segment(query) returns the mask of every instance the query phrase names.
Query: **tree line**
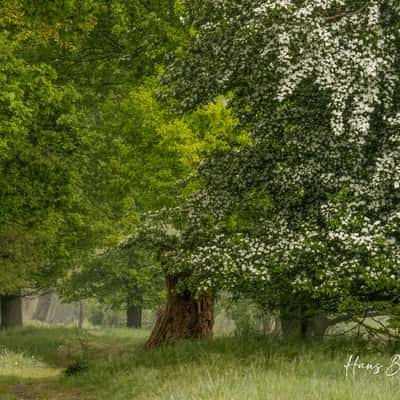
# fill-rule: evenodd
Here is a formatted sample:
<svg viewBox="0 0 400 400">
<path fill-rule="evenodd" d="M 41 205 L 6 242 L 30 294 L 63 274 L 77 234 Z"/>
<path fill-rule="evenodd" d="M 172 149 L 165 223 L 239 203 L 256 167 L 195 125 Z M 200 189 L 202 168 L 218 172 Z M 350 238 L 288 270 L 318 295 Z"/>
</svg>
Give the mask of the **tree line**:
<svg viewBox="0 0 400 400">
<path fill-rule="evenodd" d="M 345 0 L 297 1 L 126 1 L 122 0 L 34 2 L 11 0 L 0 6 L 1 91 L 0 98 L 0 237 L 2 316 L 14 315 L 22 293 L 52 286 L 70 300 L 95 297 L 102 302 L 129 309 L 167 302 L 154 327 L 147 345 L 155 345 L 170 339 L 212 336 L 213 304 L 221 290 L 251 299 L 264 309 L 279 316 L 284 335 L 322 336 L 328 327 L 345 320 L 365 324 L 365 318 L 387 314 L 390 323 L 379 329 L 391 336 L 398 319 L 399 201 L 400 178 L 399 159 L 399 41 L 400 7 L 395 0 L 371 1 Z"/>
</svg>

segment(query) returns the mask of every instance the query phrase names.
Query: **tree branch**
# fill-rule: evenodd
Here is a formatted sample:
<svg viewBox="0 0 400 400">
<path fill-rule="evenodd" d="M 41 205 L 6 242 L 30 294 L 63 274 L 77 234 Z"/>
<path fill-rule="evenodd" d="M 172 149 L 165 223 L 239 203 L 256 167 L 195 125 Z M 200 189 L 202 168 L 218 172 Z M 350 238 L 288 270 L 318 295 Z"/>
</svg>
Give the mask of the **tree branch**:
<svg viewBox="0 0 400 400">
<path fill-rule="evenodd" d="M 330 16 L 327 16 L 323 18 L 327 21 L 330 21 L 353 15 L 357 14 L 361 12 L 369 6 L 369 2 L 367 2 L 367 3 L 357 10 L 352 12 L 344 12 Z"/>
</svg>

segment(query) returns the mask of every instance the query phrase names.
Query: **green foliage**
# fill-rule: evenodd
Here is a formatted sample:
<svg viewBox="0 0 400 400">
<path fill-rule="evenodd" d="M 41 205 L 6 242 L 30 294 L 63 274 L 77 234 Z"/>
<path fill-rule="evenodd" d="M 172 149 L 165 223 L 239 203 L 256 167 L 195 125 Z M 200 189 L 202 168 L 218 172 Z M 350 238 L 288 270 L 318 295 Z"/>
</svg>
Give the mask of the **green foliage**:
<svg viewBox="0 0 400 400">
<path fill-rule="evenodd" d="M 137 216 L 138 176 L 130 174 L 141 163 L 137 159 L 143 148 L 132 151 L 132 137 L 116 134 L 113 124 L 118 99 L 134 91 L 137 83 L 156 71 L 166 51 L 173 48 L 179 36 L 180 22 L 176 15 L 174 2 L 156 0 L 145 6 L 140 2 L 131 2 L 120 0 L 95 2 L 90 0 L 45 2 L 11 0 L 0 4 L 0 89 L 0 240 L 5 244 L 0 251 L 0 263 L 2 270 L 0 281 L 0 292 L 13 292 L 25 287 L 41 287 L 51 285 L 64 269 L 87 262 L 97 250 L 115 244 L 133 230 L 132 226 Z M 165 178 L 161 174 L 150 179 L 160 181 Z M 137 161 L 135 165 L 128 161 L 131 157 Z"/>
<path fill-rule="evenodd" d="M 50 66 L 43 64 L 30 64 L 19 55 L 20 47 L 6 30 L 0 33 L 1 72 L 0 119 L 0 235 L 6 246 L 2 247 L 0 257 L 5 271 L 3 282 L 0 286 L 2 292 L 11 290 L 23 283 L 27 276 L 23 271 L 33 267 L 37 267 L 49 257 L 60 227 L 62 215 L 70 212 L 74 197 L 74 186 L 79 177 L 78 168 L 82 161 L 82 154 L 79 150 L 82 145 L 83 137 L 79 121 L 80 113 L 78 109 L 79 97 L 74 88 L 68 85 L 60 87 L 57 83 L 57 74 Z M 8 279 L 8 273 L 14 276 L 14 268 L 20 268 L 19 280 L 11 285 L 12 277 Z"/>
<path fill-rule="evenodd" d="M 94 213 L 101 209 L 108 218 L 107 222 L 112 236 L 103 231 L 102 245 L 98 244 L 98 252 L 85 261 L 62 284 L 62 289 L 66 296 L 79 297 L 95 296 L 99 301 L 117 307 L 127 307 L 128 303 L 151 307 L 157 305 L 164 296 L 162 271 L 158 254 L 157 239 L 153 241 L 149 237 L 142 241 L 140 217 L 152 212 L 177 206 L 181 197 L 186 197 L 202 183 L 194 180 L 184 181 L 212 151 L 221 148 L 231 148 L 246 140 L 246 135 L 236 129 L 237 122 L 221 99 L 184 116 L 177 115 L 156 100 L 154 92 L 157 86 L 153 79 L 148 79 L 146 83 L 132 89 L 123 96 L 110 95 L 102 105 L 101 116 L 93 128 L 94 134 L 101 138 L 92 148 L 90 169 L 86 178 L 90 202 L 95 204 Z M 166 222 L 160 212 L 152 221 L 161 226 Z M 86 214 L 96 224 L 104 221 Z"/>
<path fill-rule="evenodd" d="M 73 272 L 61 286 L 61 291 L 68 299 L 96 298 L 99 303 L 118 309 L 126 309 L 130 306 L 153 308 L 160 304 L 165 297 L 162 275 L 156 261 L 145 251 L 139 248 L 129 248 L 122 244 L 119 248 L 113 249 L 94 258 L 92 262 L 85 265 L 79 270 Z"/>
</svg>

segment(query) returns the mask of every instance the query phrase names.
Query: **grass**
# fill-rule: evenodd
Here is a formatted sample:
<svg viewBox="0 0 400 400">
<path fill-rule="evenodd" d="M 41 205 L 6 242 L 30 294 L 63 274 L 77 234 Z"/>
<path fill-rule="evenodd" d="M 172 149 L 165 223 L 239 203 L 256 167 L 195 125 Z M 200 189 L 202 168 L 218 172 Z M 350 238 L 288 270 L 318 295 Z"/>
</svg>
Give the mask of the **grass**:
<svg viewBox="0 0 400 400">
<path fill-rule="evenodd" d="M 55 400 L 59 399 L 84 400 L 287 400 L 353 400 L 367 398 L 390 400 L 399 398 L 399 389 L 400 372 L 393 377 L 386 376 L 383 368 L 380 374 L 374 375 L 369 371 L 357 370 L 355 376 L 346 377 L 344 366 L 350 354 L 359 354 L 361 361 L 389 365 L 392 354 L 397 353 L 397 348 L 380 348 L 369 343 L 345 339 L 311 343 L 284 342 L 275 338 L 252 337 L 248 338 L 223 337 L 210 341 L 185 342 L 148 351 L 143 351 L 143 344 L 148 332 L 123 329 L 93 330 L 78 334 L 74 329 L 28 327 L 23 330 L 0 332 L 0 400 Z M 74 360 L 79 359 L 86 350 L 90 368 L 73 376 L 65 376 L 62 371 Z"/>
</svg>

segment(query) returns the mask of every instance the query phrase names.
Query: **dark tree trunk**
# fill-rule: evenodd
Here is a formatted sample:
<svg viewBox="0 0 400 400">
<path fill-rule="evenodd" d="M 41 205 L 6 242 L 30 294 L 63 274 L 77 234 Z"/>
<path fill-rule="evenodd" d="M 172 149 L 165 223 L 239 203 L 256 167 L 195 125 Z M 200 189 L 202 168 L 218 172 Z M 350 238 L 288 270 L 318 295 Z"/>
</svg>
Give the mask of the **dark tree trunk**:
<svg viewBox="0 0 400 400">
<path fill-rule="evenodd" d="M 327 330 L 332 324 L 332 322 L 323 314 L 316 314 L 309 318 L 307 319 L 306 334 L 307 337 L 321 338 L 325 335 Z"/>
<path fill-rule="evenodd" d="M 290 338 L 299 338 L 304 336 L 306 331 L 306 325 L 303 308 L 299 305 L 295 303 L 300 300 L 296 298 L 293 304 L 281 304 L 280 315 L 281 329 L 283 337 Z"/>
<path fill-rule="evenodd" d="M 142 326 L 142 308 L 137 306 L 129 306 L 127 310 L 127 327 L 130 328 L 141 328 Z"/>
<path fill-rule="evenodd" d="M 320 313 L 306 314 L 300 310 L 291 310 L 290 313 L 283 311 L 280 318 L 281 322 L 282 336 L 289 338 L 306 338 L 311 337 L 318 338 L 322 338 L 325 334 L 327 330 L 332 324 L 330 320 L 325 315 Z"/>
<path fill-rule="evenodd" d="M 0 328 L 4 329 L 6 328 L 21 327 L 23 324 L 22 301 L 22 296 L 18 295 L 2 295 L 0 298 L 1 320 Z"/>
<path fill-rule="evenodd" d="M 177 291 L 177 278 L 169 276 L 167 278 L 167 302 L 165 310 L 160 314 L 155 324 L 152 332 L 147 342 L 146 346 L 150 347 L 157 346 L 163 343 L 174 341 L 180 339 L 191 339 L 208 337 L 212 337 L 212 332 L 214 320 L 213 315 L 213 300 L 207 296 L 202 296 L 196 299 L 192 293 L 188 291 L 180 292 Z"/>
<path fill-rule="evenodd" d="M 285 317 L 281 317 L 281 328 L 283 337 L 290 338 L 298 338 L 303 336 L 305 328 L 304 327 L 304 322 L 300 318 L 290 317 L 290 318 L 286 316 Z"/>
</svg>

